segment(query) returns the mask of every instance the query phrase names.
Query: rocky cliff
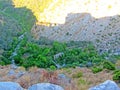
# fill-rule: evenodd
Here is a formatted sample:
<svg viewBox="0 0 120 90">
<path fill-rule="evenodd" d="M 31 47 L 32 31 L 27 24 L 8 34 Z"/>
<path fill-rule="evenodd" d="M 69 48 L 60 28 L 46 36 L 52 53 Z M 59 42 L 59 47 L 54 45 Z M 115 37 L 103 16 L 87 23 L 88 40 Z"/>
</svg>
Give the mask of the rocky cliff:
<svg viewBox="0 0 120 90">
<path fill-rule="evenodd" d="M 48 39 L 60 41 L 92 41 L 95 45 L 95 46 L 99 48 L 100 51 L 108 51 L 112 52 L 116 54 L 120 54 L 120 48 L 119 50 L 120 44 L 120 27 L 119 29 L 120 21 L 120 13 L 119 8 L 120 10 L 119 4 L 120 6 L 120 1 L 118 0 L 110 0 L 109 2 L 105 0 L 62 0 L 53 0 L 53 2 L 46 8 L 44 10 L 39 16 L 38 23 L 33 27 L 32 31 L 31 31 L 36 38 L 45 37 L 49 38 Z"/>
</svg>

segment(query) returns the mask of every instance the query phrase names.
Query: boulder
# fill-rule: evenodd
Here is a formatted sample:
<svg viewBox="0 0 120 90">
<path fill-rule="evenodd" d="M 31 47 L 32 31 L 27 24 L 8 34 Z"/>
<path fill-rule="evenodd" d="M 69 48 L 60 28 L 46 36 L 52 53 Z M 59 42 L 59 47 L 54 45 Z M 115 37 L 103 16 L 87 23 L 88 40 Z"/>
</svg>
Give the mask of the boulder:
<svg viewBox="0 0 120 90">
<path fill-rule="evenodd" d="M 12 82 L 0 82 L 0 90 L 23 90 L 23 89 L 18 83 Z"/>
<path fill-rule="evenodd" d="M 120 89 L 117 84 L 113 81 L 109 80 L 108 80 L 104 82 L 103 83 L 89 89 L 90 90 L 120 90 Z"/>
<path fill-rule="evenodd" d="M 54 84 L 46 83 L 40 83 L 33 85 L 28 88 L 28 90 L 64 90 L 62 87 Z"/>
</svg>

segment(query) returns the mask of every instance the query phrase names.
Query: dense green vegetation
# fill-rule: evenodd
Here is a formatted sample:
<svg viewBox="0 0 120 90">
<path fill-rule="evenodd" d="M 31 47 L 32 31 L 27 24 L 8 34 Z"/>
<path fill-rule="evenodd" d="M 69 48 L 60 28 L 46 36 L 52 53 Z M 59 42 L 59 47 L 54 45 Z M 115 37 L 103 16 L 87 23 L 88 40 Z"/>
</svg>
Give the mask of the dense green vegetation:
<svg viewBox="0 0 120 90">
<path fill-rule="evenodd" d="M 93 73 L 97 73 L 103 70 L 103 68 L 99 67 L 92 67 L 92 71 Z"/>
<path fill-rule="evenodd" d="M 109 70 L 115 70 L 115 65 L 109 61 L 104 61 L 103 66 L 103 68 L 105 68 Z"/>
<path fill-rule="evenodd" d="M 71 47 L 69 44 L 71 43 L 66 43 L 52 42 L 48 45 L 45 45 L 44 43 L 39 45 L 39 44 L 31 42 L 28 41 L 27 37 L 26 37 L 21 41 L 20 46 L 21 46 L 18 51 L 18 55 L 15 56 L 14 59 L 17 65 L 23 66 L 27 68 L 32 66 L 36 66 L 42 68 L 48 68 L 55 69 L 55 66 L 57 69 L 57 67 L 54 62 L 55 62 L 61 66 L 61 68 L 63 64 L 65 68 L 66 67 L 74 67 L 78 66 L 83 67 L 89 67 L 97 65 L 97 66 L 103 65 L 100 63 L 105 61 L 105 60 L 103 56 L 98 54 L 98 53 L 95 48 L 91 43 L 88 43 L 84 44 L 84 47 L 75 47 L 75 45 L 72 45 L 74 43 L 72 42 Z M 54 55 L 55 55 L 62 52 L 63 53 L 64 53 L 63 55 L 59 57 L 54 60 Z M 11 53 L 10 51 L 6 53 L 6 57 L 10 57 Z M 109 61 L 110 65 L 108 66 L 107 64 L 106 68 L 110 66 L 111 64 Z M 2 65 L 4 61 L 5 65 L 6 63 L 3 59 Z M 104 68 L 104 63 L 103 66 Z"/>
<path fill-rule="evenodd" d="M 92 51 L 92 47 L 89 47 L 82 50 L 81 48 L 71 48 L 71 49 L 66 47 L 66 45 L 62 43 L 54 42 L 53 45 L 49 46 L 50 47 L 44 46 L 40 46 L 36 44 L 30 43 L 27 42 L 23 47 L 22 46 L 18 52 L 18 54 L 15 58 L 15 62 L 20 65 L 22 65 L 26 67 L 37 66 L 42 68 L 46 68 L 52 66 L 50 65 L 54 65 L 55 66 L 53 62 L 52 62 L 54 59 L 54 55 L 59 53 L 62 52 L 64 53 L 64 55 L 56 59 L 56 62 L 61 65 L 66 64 L 66 66 L 71 66 L 75 65 L 79 66 L 81 64 L 86 65 L 88 61 L 95 63 L 97 59 L 97 62 L 101 61 L 100 57 L 99 56 L 94 49 Z M 93 56 L 93 55 L 95 55 L 94 59 Z M 86 50 L 89 49 L 88 51 Z"/>
<path fill-rule="evenodd" d="M 119 82 L 120 82 L 120 70 L 115 70 L 113 74 L 113 80 L 115 80 Z"/>
</svg>

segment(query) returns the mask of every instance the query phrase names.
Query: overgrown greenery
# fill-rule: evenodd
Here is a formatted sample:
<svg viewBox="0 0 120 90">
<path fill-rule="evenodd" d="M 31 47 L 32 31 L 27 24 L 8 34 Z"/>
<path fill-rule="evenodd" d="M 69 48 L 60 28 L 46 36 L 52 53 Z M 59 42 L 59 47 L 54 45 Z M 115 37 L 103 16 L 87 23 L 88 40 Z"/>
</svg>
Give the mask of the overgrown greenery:
<svg viewBox="0 0 120 90">
<path fill-rule="evenodd" d="M 92 71 L 93 73 L 97 73 L 103 70 L 103 68 L 99 67 L 92 67 Z"/>
<path fill-rule="evenodd" d="M 105 68 L 109 70 L 115 70 L 115 64 L 111 63 L 113 62 L 108 61 L 104 61 L 103 66 L 103 68 Z"/>
<path fill-rule="evenodd" d="M 102 60 L 104 61 L 100 62 L 100 64 L 96 66 L 96 65 L 93 67 L 91 69 L 93 73 L 97 73 L 103 70 L 104 69 L 112 70 L 116 70 L 116 67 L 114 63 L 113 63 L 109 60 Z"/>
<path fill-rule="evenodd" d="M 115 80 L 119 82 L 120 82 L 120 70 L 116 70 L 115 72 L 114 70 L 113 76 L 113 80 Z"/>
<path fill-rule="evenodd" d="M 89 43 L 86 45 L 84 45 L 84 48 L 78 47 L 77 48 L 72 46 L 67 46 L 68 44 L 66 43 L 52 42 L 51 45 L 40 45 L 36 43 L 30 42 L 28 40 L 26 36 L 21 42 L 20 45 L 21 46 L 17 53 L 18 53 L 14 58 L 16 64 L 22 66 L 26 67 L 27 68 L 32 66 L 36 66 L 42 68 L 50 68 L 55 69 L 56 65 L 52 62 L 54 61 L 58 64 L 62 66 L 64 63 L 64 67 L 69 67 L 84 66 L 88 66 L 90 62 L 91 66 L 98 65 L 105 60 L 104 57 L 100 56 L 97 52 L 94 46 L 90 43 Z M 54 60 L 54 55 L 55 55 L 62 52 L 63 53 L 64 53 L 63 55 Z M 10 57 L 11 53 L 10 51 L 8 52 L 7 52 L 5 56 L 8 57 Z M 7 64 L 6 62 L 3 63 Z"/>
</svg>

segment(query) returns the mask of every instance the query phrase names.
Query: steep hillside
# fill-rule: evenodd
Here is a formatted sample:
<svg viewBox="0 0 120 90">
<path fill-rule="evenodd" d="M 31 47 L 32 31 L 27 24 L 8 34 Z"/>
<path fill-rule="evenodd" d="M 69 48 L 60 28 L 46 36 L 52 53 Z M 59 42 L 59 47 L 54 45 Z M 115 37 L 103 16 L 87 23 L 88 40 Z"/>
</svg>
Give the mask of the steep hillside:
<svg viewBox="0 0 120 90">
<path fill-rule="evenodd" d="M 31 10 L 28 9 L 24 7 L 19 8 L 15 8 L 13 4 L 12 0 L 0 0 L 0 60 L 4 60 L 2 59 L 4 58 L 8 59 L 11 53 L 14 49 L 15 48 L 17 43 L 18 43 L 18 40 L 19 36 L 20 36 L 25 32 L 29 33 L 32 27 L 35 22 L 35 18 L 32 13 Z M 3 53 L 5 57 L 2 56 Z M 30 18 L 32 19 L 29 19 Z"/>
<path fill-rule="evenodd" d="M 120 54 L 120 48 L 119 50 L 120 44 L 120 27 L 119 29 L 120 21 L 120 13 L 119 8 L 120 10 L 119 4 L 120 6 L 120 1 L 118 0 L 110 0 L 109 2 L 104 0 L 66 0 L 68 1 L 62 0 L 55 0 L 46 8 L 44 10 L 40 15 L 38 21 L 38 23 L 33 27 L 32 32 L 34 34 L 35 38 L 39 39 L 41 37 L 47 37 L 48 39 L 60 41 L 91 41 L 96 45 L 94 46 L 98 47 L 100 52 L 105 52 L 103 51 L 111 52 L 116 54 Z"/>
</svg>

